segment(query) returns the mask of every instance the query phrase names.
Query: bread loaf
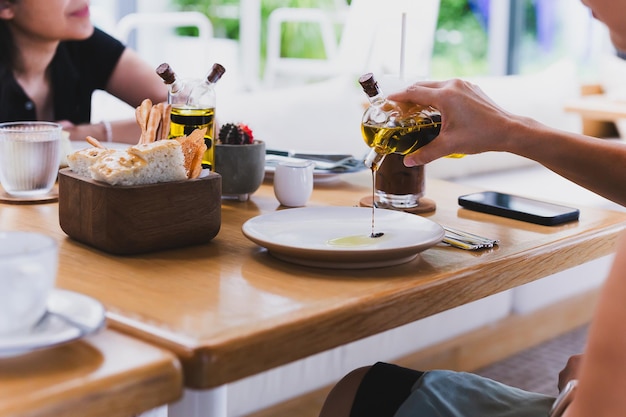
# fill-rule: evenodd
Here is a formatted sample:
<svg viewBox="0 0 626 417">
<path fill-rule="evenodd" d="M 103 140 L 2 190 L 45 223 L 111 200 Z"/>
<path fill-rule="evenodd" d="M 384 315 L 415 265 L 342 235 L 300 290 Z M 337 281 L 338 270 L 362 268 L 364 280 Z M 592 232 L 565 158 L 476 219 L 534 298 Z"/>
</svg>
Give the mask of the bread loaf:
<svg viewBox="0 0 626 417">
<path fill-rule="evenodd" d="M 182 148 L 178 141 L 162 140 L 154 142 L 132 146 L 126 151 L 115 151 L 104 155 L 96 160 L 89 169 L 90 175 L 93 179 L 105 182 L 111 185 L 139 185 L 183 180 L 187 179 Z"/>
<path fill-rule="evenodd" d="M 68 165 L 76 174 L 84 176 L 91 177 L 90 167 L 103 155 L 112 153 L 114 151 L 103 148 L 98 148 L 94 147 L 80 150 L 67 155 L 67 159 Z"/>
</svg>

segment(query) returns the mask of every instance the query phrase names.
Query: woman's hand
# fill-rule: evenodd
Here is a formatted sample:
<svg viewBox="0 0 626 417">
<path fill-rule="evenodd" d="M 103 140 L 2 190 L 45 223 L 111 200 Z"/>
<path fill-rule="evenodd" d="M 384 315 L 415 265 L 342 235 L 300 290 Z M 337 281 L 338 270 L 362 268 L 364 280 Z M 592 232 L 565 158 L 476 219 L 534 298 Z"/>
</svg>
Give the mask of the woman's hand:
<svg viewBox="0 0 626 417">
<path fill-rule="evenodd" d="M 442 118 L 442 128 L 438 138 L 426 146 L 405 157 L 404 161 L 406 166 L 422 165 L 444 156 L 455 153 L 472 154 L 488 151 L 509 151 L 507 141 L 515 140 L 520 125 L 527 125 L 526 119 L 506 112 L 496 104 L 477 86 L 468 82 L 456 79 L 442 82 L 419 82 L 408 87 L 405 91 L 389 95 L 390 100 L 401 102 L 408 102 L 426 106 L 432 106 L 441 112 Z"/>
<path fill-rule="evenodd" d="M 558 386 L 559 392 L 562 391 L 565 386 L 570 380 L 577 379 L 579 371 L 583 356 L 582 353 L 578 355 L 574 355 L 569 358 L 565 367 L 560 371 L 559 375 Z"/>
<path fill-rule="evenodd" d="M 102 142 L 107 142 L 107 133 L 105 128 L 102 123 L 92 124 L 84 124 L 76 125 L 71 122 L 66 120 L 61 121 L 57 121 L 63 128 L 63 130 L 68 132 L 70 136 L 70 140 L 75 141 L 85 141 L 87 136 L 91 136 L 97 139 Z"/>
<path fill-rule="evenodd" d="M 141 131 L 135 119 L 125 119 L 123 120 L 116 120 L 109 123 L 108 129 L 104 123 L 86 124 L 75 125 L 67 120 L 56 122 L 62 125 L 64 130 L 70 133 L 70 140 L 75 141 L 85 141 L 88 135 L 98 139 L 103 145 L 110 141 L 122 143 L 137 144 L 141 135 Z"/>
</svg>

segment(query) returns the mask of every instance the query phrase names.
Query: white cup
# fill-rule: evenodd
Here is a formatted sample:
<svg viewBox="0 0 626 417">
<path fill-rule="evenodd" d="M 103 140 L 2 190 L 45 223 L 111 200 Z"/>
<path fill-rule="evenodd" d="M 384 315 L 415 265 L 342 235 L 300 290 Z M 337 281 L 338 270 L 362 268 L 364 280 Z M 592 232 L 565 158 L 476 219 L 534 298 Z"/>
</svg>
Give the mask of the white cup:
<svg viewBox="0 0 626 417">
<path fill-rule="evenodd" d="M 48 236 L 38 233 L 14 231 L 16 232 L 0 232 L 0 338 L 22 333 L 32 327 L 43 315 L 46 309 L 48 298 L 55 284 L 58 264 L 58 245 L 56 241 Z"/>
<path fill-rule="evenodd" d="M 305 206 L 313 191 L 313 173 L 315 165 L 312 161 L 287 161 L 279 163 L 275 169 L 273 184 L 274 188 L 274 193 L 279 202 L 284 206 L 291 207 L 300 207 Z"/>
<path fill-rule="evenodd" d="M 0 183 L 8 194 L 18 197 L 28 197 L 44 195 L 50 192 L 56 180 L 61 159 L 61 152 L 62 126 L 56 123 L 32 121 L 33 122 L 9 122 L 0 124 Z"/>
</svg>

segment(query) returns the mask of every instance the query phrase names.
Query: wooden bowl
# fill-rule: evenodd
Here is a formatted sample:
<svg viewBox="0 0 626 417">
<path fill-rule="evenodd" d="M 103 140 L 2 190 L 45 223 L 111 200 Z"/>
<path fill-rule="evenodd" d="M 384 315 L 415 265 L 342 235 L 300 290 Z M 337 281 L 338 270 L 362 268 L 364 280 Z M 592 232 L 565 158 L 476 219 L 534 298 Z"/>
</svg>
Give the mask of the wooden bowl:
<svg viewBox="0 0 626 417">
<path fill-rule="evenodd" d="M 121 255 L 130 255 L 205 243 L 216 237 L 221 225 L 221 176 L 213 172 L 201 178 L 181 181 L 135 186 L 113 186 L 77 175 L 69 167 L 59 170 L 59 219 L 62 230 L 73 239 L 106 252 Z"/>
</svg>

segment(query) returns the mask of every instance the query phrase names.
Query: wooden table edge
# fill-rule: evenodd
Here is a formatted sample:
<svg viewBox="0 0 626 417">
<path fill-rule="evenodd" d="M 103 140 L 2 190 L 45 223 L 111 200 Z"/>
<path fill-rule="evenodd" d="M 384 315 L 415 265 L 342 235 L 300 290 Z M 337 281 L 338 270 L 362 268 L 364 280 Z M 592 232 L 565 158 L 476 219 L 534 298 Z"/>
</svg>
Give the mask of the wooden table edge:
<svg viewBox="0 0 626 417">
<path fill-rule="evenodd" d="M 94 377 L 93 373 L 102 373 L 98 368 L 76 380 L 59 382 L 48 389 L 37 388 L 29 396 L 26 407 L 14 402 L 4 403 L 0 402 L 0 416 L 5 417 L 18 415 L 22 417 L 52 417 L 80 415 L 84 417 L 126 417 L 142 413 L 178 400 L 183 396 L 183 374 L 181 364 L 174 353 L 108 328 L 83 340 L 72 342 L 78 344 L 83 343 L 101 352 L 105 349 L 111 354 L 106 344 L 124 342 L 126 346 L 131 343 L 134 349 L 145 349 L 150 359 L 132 372 L 119 372 L 103 371 L 107 375 Z"/>
<path fill-rule="evenodd" d="M 185 387 L 195 389 L 211 389 L 304 358 L 308 356 L 374 335 L 455 307 L 480 299 L 493 293 L 484 288 L 485 278 L 472 281 L 457 281 L 453 285 L 460 295 L 453 300 L 449 298 L 442 299 L 435 313 L 425 314 L 409 308 L 399 312 L 397 306 L 399 302 L 405 305 L 421 302 L 426 298 L 437 299 L 439 288 L 445 283 L 437 283 L 429 288 L 422 288 L 418 291 L 407 288 L 402 295 L 391 294 L 385 299 L 358 306 L 345 306 L 340 313 L 334 312 L 327 316 L 318 316 L 306 326 L 295 327 L 292 323 L 272 330 L 272 338 L 284 340 L 284 344 L 292 347 L 289 354 L 277 355 L 265 348 L 264 341 L 268 338 L 260 333 L 238 350 L 201 340 L 195 345 L 181 343 L 165 342 L 156 335 L 147 333 L 137 334 L 137 328 L 118 320 L 115 315 L 109 316 L 109 324 L 115 329 L 164 348 L 174 353 L 180 361 L 183 369 Z M 626 220 L 599 231 L 591 230 L 539 256 L 536 263 L 543 266 L 540 271 L 524 271 L 523 278 L 519 272 L 499 271 L 508 279 L 501 279 L 499 292 L 516 287 L 612 253 L 619 233 L 626 228 Z M 331 327 L 345 329 L 341 341 L 336 341 L 326 333 L 317 330 L 322 323 L 325 329 Z M 562 263 L 547 262 L 554 256 L 563 254 L 574 249 L 576 256 L 569 255 Z M 484 269 L 486 265 L 463 272 L 466 277 L 485 275 L 477 272 Z M 249 362 L 249 357 L 255 357 L 254 365 L 241 369 L 235 365 L 241 361 Z M 311 333 L 318 333 L 317 344 L 311 344 Z M 376 318 L 372 319 L 372 313 L 387 318 L 384 323 Z M 529 253 L 517 255 L 521 264 Z M 471 294 L 467 290 L 468 282 L 474 290 Z M 533 251 L 543 251 L 540 246 Z"/>
</svg>

